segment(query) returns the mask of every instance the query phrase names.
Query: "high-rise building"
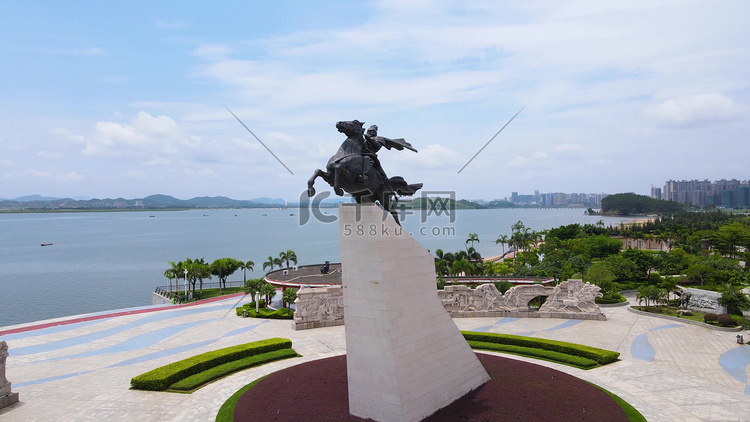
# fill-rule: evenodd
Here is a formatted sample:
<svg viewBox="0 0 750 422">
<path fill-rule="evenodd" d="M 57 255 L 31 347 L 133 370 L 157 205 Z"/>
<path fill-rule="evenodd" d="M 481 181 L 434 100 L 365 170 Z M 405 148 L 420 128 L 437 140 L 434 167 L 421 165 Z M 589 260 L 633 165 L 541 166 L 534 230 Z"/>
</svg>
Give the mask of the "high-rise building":
<svg viewBox="0 0 750 422">
<path fill-rule="evenodd" d="M 698 206 L 712 205 L 731 208 L 732 207 L 748 207 L 749 205 L 744 205 L 741 195 L 746 191 L 742 187 L 750 187 L 750 181 L 742 181 L 735 179 L 728 180 L 723 179 L 712 182 L 705 180 L 686 180 L 678 181 L 670 180 L 666 182 L 660 199 L 673 201 Z M 655 197 L 659 189 L 652 186 L 651 193 L 651 197 Z"/>
<path fill-rule="evenodd" d="M 662 189 L 654 186 L 652 184 L 651 189 L 651 198 L 662 200 Z"/>
</svg>

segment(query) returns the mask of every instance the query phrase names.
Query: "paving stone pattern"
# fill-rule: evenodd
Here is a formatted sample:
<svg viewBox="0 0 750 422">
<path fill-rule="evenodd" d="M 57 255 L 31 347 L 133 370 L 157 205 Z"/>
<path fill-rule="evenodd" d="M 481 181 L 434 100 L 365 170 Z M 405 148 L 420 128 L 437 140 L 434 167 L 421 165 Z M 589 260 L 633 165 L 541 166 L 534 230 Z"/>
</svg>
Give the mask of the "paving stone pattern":
<svg viewBox="0 0 750 422">
<path fill-rule="evenodd" d="M 346 351 L 345 326 L 293 331 L 288 320 L 263 320 L 237 317 L 233 311 L 240 298 L 235 297 L 187 308 L 156 307 L 153 312 L 105 317 L 94 322 L 68 323 L 85 317 L 57 319 L 69 324 L 18 332 L 23 327 L 46 326 L 50 321 L 0 328 L 0 340 L 6 340 L 9 346 L 6 375 L 15 392 L 20 393 L 20 402 L 0 410 L 2 422 L 25 421 L 213 421 L 222 403 L 241 387 L 266 374 L 300 363 L 342 354 Z M 750 421 L 750 396 L 746 393 L 750 358 L 750 346 L 737 345 L 734 333 L 710 330 L 699 326 L 668 321 L 628 312 L 626 307 L 604 309 L 608 321 L 566 321 L 553 319 L 463 318 L 452 320 L 460 329 L 524 335 L 579 343 L 621 352 L 621 361 L 588 372 L 548 362 L 509 356 L 514 358 L 554 368 L 602 386 L 631 403 L 650 421 Z M 295 350 L 304 357 L 276 362 L 229 376 L 189 395 L 129 390 L 130 379 L 139 374 L 174 361 L 212 350 L 273 337 L 291 338 Z M 632 345 L 642 333 L 654 351 L 653 357 L 645 360 Z M 14 354 L 13 350 L 24 350 L 24 354 Z M 14 329 L 14 334 L 3 334 Z"/>
</svg>

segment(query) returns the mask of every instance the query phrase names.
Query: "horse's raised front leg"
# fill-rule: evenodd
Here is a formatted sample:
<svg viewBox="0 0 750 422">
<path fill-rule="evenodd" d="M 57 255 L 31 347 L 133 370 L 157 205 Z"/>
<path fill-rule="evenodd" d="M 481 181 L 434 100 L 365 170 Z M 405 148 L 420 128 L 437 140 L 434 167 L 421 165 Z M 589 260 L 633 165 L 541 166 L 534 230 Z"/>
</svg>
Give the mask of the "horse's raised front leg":
<svg viewBox="0 0 750 422">
<path fill-rule="evenodd" d="M 308 196 L 310 197 L 314 196 L 316 191 L 315 190 L 314 186 L 313 186 L 316 179 L 316 178 L 321 177 L 326 178 L 327 174 L 327 173 L 320 169 L 316 169 L 312 176 L 308 181 Z"/>
</svg>

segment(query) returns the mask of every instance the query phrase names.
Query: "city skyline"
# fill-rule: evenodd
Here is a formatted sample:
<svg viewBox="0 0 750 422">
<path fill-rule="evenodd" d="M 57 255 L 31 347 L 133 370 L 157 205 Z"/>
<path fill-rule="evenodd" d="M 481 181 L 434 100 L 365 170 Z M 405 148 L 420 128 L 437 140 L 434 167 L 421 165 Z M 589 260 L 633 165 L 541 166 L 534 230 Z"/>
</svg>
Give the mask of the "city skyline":
<svg viewBox="0 0 750 422">
<path fill-rule="evenodd" d="M 45 196 L 140 197 L 161 193 L 183 198 L 213 195 L 241 198 L 268 196 L 297 200 L 315 168 L 322 168 L 344 139 L 334 126 L 336 121 L 356 119 L 378 125 L 382 136 L 407 139 L 419 152 L 382 150 L 379 155 L 387 175 L 423 183 L 427 190 L 455 191 L 462 198 L 499 198 L 513 191 L 648 193 L 654 181 L 673 179 L 716 179 L 745 173 L 749 129 L 750 80 L 745 70 L 750 60 L 750 28 L 743 18 L 750 10 L 748 2 L 558 2 L 534 1 L 521 4 L 434 1 L 400 2 L 392 0 L 314 3 L 288 0 L 266 3 L 229 1 L 219 6 L 190 1 L 175 6 L 138 0 L 126 3 L 77 2 L 65 5 L 49 1 L 9 3 L 0 17 L 3 78 L 0 84 L 0 198 L 37 194 Z M 226 110 L 231 109 L 277 157 L 278 161 Z M 524 106 L 523 111 L 492 141 L 493 136 Z"/>
</svg>

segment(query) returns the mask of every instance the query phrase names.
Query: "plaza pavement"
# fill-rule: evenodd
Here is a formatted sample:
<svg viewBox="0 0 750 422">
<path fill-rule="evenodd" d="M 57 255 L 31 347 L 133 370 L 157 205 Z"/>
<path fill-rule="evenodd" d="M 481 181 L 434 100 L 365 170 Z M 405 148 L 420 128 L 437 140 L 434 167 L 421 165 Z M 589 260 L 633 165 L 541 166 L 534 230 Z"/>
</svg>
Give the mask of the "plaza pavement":
<svg viewBox="0 0 750 422">
<path fill-rule="evenodd" d="M 191 306 L 147 308 L 95 314 L 0 328 L 0 339 L 8 342 L 7 378 L 12 382 L 12 390 L 20 394 L 20 402 L 0 411 L 0 420 L 7 421 L 213 421 L 222 403 L 241 387 L 266 374 L 300 363 L 345 353 L 345 331 L 343 326 L 293 332 L 290 320 L 265 320 L 237 317 L 233 309 L 246 298 L 235 297 Z M 632 404 L 650 421 L 750 421 L 750 389 L 748 382 L 750 347 L 736 344 L 734 332 L 718 331 L 677 321 L 661 319 L 629 312 L 626 307 L 603 308 L 607 321 L 499 318 L 454 318 L 459 329 L 513 334 L 568 341 L 618 351 L 621 360 L 613 364 L 587 371 L 547 362 L 513 356 L 508 357 L 551 367 L 602 386 Z M 212 350 L 273 337 L 291 338 L 295 350 L 304 357 L 276 362 L 240 372 L 208 385 L 192 394 L 181 394 L 129 390 L 130 379 L 139 374 L 174 361 Z M 315 380 L 309 380 L 309 388 L 315 388 Z"/>
</svg>

